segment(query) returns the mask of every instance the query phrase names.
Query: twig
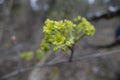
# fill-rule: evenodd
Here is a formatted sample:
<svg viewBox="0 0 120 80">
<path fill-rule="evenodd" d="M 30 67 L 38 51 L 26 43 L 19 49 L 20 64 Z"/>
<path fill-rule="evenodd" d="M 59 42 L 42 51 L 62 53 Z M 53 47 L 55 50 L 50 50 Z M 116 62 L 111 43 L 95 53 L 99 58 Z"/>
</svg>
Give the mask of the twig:
<svg viewBox="0 0 120 80">
<path fill-rule="evenodd" d="M 92 16 L 90 16 L 89 15 L 88 20 L 92 20 L 95 21 L 100 19 L 104 19 L 102 18 L 106 19 L 110 19 L 114 17 L 120 16 L 120 8 L 118 8 L 113 11 L 109 9 L 104 12 L 95 12 L 97 13 L 92 14 Z M 97 14 L 99 13 L 99 15 Z"/>
<path fill-rule="evenodd" d="M 77 58 L 78 59 L 73 59 L 72 62 L 77 62 L 82 60 L 91 59 L 104 56 L 117 53 L 120 53 L 120 50 L 112 50 L 114 51 L 102 52 L 93 54 L 81 57 Z M 31 68 L 26 68 L 19 70 L 17 70 L 2 77 L 0 78 L 3 79 L 7 79 L 14 76 L 18 75 L 18 73 L 21 73 L 29 71 L 33 69 L 33 67 L 29 67 Z M 64 59 L 64 60 L 59 61 L 55 63 L 53 63 L 49 62 L 43 65 L 36 66 L 39 68 L 48 67 L 52 67 L 66 63 L 69 63 L 69 61 Z"/>
<path fill-rule="evenodd" d="M 69 62 L 72 62 L 74 51 L 74 46 L 73 44 L 71 48 L 70 46 L 71 54 L 69 60 Z"/>
<path fill-rule="evenodd" d="M 0 80 L 3 79 L 1 80 L 7 79 L 14 76 L 20 74 L 18 73 L 22 73 L 28 71 L 32 69 L 32 67 L 28 68 L 26 68 L 18 70 L 15 71 L 4 76 L 0 78 Z"/>
</svg>

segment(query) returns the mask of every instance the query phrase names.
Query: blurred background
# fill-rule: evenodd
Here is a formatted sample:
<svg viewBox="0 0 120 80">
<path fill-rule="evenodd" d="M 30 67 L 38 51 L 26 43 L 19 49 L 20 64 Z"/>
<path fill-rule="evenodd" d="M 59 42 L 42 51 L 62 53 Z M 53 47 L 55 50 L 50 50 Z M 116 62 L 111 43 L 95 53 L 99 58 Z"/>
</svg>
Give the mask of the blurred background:
<svg viewBox="0 0 120 80">
<path fill-rule="evenodd" d="M 28 71 L 24 71 L 20 73 L 18 71 L 25 68 L 30 68 L 28 67 L 34 66 L 38 63 L 40 62 L 35 59 L 28 61 L 21 59 L 20 54 L 24 52 L 32 53 L 36 53 L 36 50 L 38 50 L 40 46 L 41 39 L 43 38 L 43 34 L 42 30 L 44 23 L 44 21 L 48 18 L 55 20 L 70 19 L 70 20 L 79 15 L 85 17 L 95 26 L 96 32 L 94 36 L 90 38 L 86 37 L 76 44 L 75 48 L 74 59 L 78 58 L 79 57 L 90 55 L 97 53 L 103 53 L 103 54 L 108 51 L 119 50 L 120 48 L 119 43 L 116 45 L 118 46 L 104 47 L 111 44 L 116 41 L 116 39 L 115 35 L 116 31 L 120 32 L 120 31 L 116 30 L 119 25 L 120 27 L 120 0 L 0 0 L 0 80 L 54 80 L 106 80 L 120 80 L 120 52 L 113 52 L 113 54 L 108 55 L 95 58 L 86 59 L 76 62 L 63 64 L 59 66 L 59 71 L 54 74 L 58 76 L 47 77 L 53 72 L 54 72 L 53 67 L 52 69 L 47 67 L 47 69 L 37 73 L 39 77 L 41 73 L 43 78 L 45 79 L 37 79 L 34 75 L 32 76 L 36 79 L 30 79 L 32 75 L 30 75 L 31 71 L 35 69 L 33 69 Z M 98 48 L 95 46 L 105 46 L 102 48 Z M 120 34 L 119 36 L 119 42 L 120 40 Z"/>
</svg>

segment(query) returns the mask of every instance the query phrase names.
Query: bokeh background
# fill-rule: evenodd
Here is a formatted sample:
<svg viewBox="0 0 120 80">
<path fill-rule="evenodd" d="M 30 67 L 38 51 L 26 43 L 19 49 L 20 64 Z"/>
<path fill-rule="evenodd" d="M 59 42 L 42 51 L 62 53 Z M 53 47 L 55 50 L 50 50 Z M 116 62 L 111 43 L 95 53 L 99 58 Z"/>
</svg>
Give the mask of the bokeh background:
<svg viewBox="0 0 120 80">
<path fill-rule="evenodd" d="M 120 49 L 120 46 L 114 46 L 110 48 L 105 48 L 99 49 L 92 46 L 107 45 L 113 43 L 115 40 L 115 32 L 116 28 L 120 25 L 120 12 L 118 14 L 117 11 L 120 11 L 120 4 L 120 0 L 0 0 L 0 80 L 89 80 L 120 80 L 120 52 L 113 52 L 112 54 L 105 56 L 104 55 L 99 57 L 93 58 L 86 58 L 82 60 L 76 62 L 70 63 L 64 63 L 58 66 L 57 65 L 57 69 L 54 67 L 43 67 L 41 71 L 39 71 L 40 67 L 35 73 L 34 68 L 27 71 L 22 71 L 24 72 L 19 73 L 19 70 L 33 66 L 36 66 L 36 64 L 41 63 L 34 57 L 34 59 L 29 61 L 22 59 L 20 56 L 21 53 L 26 52 L 26 54 L 33 52 L 35 55 L 36 51 L 40 48 L 40 44 L 42 37 L 43 39 L 43 35 L 42 28 L 43 30 L 44 21 L 48 18 L 55 20 L 69 19 L 71 20 L 75 17 L 79 15 L 87 18 L 95 27 L 96 31 L 94 36 L 92 37 L 86 37 L 76 44 L 75 48 L 74 59 L 81 57 L 98 53 L 101 53 L 101 55 L 107 52 Z M 49 60 L 54 60 L 55 57 L 58 57 L 59 55 L 55 55 L 54 58 L 50 56 L 50 58 L 47 62 L 51 61 Z M 68 59 L 66 57 L 62 57 L 57 60 Z M 108 16 L 106 17 L 99 17 L 104 14 Z M 32 75 L 31 73 L 33 70 L 36 75 Z M 60 54 L 63 56 L 67 55 L 65 54 Z M 98 19 L 93 19 L 95 17 Z M 114 13 L 114 16 L 110 16 L 113 15 Z"/>
</svg>

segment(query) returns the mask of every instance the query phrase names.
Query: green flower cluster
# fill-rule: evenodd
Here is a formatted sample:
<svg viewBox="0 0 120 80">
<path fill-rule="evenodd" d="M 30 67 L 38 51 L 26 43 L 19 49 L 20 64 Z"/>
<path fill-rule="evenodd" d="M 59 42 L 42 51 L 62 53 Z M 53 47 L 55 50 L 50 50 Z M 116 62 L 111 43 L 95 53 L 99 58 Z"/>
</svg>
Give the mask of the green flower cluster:
<svg viewBox="0 0 120 80">
<path fill-rule="evenodd" d="M 69 48 L 73 46 L 71 45 L 75 45 L 74 44 L 85 36 L 93 36 L 93 35 L 95 31 L 95 30 L 93 26 L 93 25 L 90 24 L 86 19 L 79 16 L 75 18 L 74 17 L 73 21 L 67 20 L 66 19 L 64 20 L 56 21 L 48 19 L 45 22 L 45 26 L 43 27 L 43 31 L 45 35 L 42 41 L 41 45 L 41 49 L 36 50 L 37 59 L 39 60 L 42 59 L 45 54 L 44 53 L 48 51 L 49 51 L 49 50 L 51 47 L 55 50 L 53 51 L 58 51 L 59 49 L 63 49 L 61 50 L 66 51 L 67 48 L 69 47 Z M 21 53 L 21 55 L 20 55 L 22 59 L 28 60 L 28 61 L 33 59 L 34 55 L 35 54 L 31 51 L 26 52 Z"/>
<path fill-rule="evenodd" d="M 37 49 L 35 53 L 32 51 L 22 52 L 20 55 L 20 57 L 24 60 L 30 61 L 34 59 L 35 55 L 34 57 L 35 54 L 37 55 L 36 59 L 39 60 L 41 60 L 44 56 L 45 55 L 43 51 L 40 49 L 38 49 L 38 51 Z"/>
<path fill-rule="evenodd" d="M 73 22 L 69 20 L 64 19 L 66 20 L 64 20 L 56 21 L 48 19 L 45 22 L 45 26 L 43 27 L 43 31 L 45 35 L 42 41 L 41 45 L 41 49 L 44 51 L 48 51 L 50 48 L 51 47 L 53 46 L 54 47 L 54 51 L 57 51 L 59 49 L 65 50 L 69 47 L 70 47 L 74 44 L 84 36 L 86 35 L 88 36 L 92 36 L 94 34 L 95 30 L 93 26 L 93 25 L 90 24 L 86 19 L 79 16 L 76 18 L 75 18 Z"/>
<path fill-rule="evenodd" d="M 33 58 L 34 53 L 31 51 L 27 51 L 29 52 L 22 52 L 20 55 L 21 58 L 28 61 L 32 60 Z"/>
</svg>

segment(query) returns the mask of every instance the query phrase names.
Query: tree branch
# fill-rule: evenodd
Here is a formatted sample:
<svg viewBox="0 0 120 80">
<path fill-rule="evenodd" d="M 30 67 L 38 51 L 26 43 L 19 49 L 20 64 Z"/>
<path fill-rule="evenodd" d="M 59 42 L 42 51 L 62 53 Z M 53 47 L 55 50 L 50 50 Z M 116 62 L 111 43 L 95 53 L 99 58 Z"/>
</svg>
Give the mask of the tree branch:
<svg viewBox="0 0 120 80">
<path fill-rule="evenodd" d="M 117 8 L 113 10 L 111 9 L 109 9 L 104 12 L 99 12 L 99 11 L 95 13 L 91 14 L 93 15 L 88 16 L 88 20 L 93 20 L 93 21 L 101 19 L 105 18 L 103 19 L 110 19 L 114 17 L 120 16 L 120 8 Z"/>
<path fill-rule="evenodd" d="M 106 56 L 111 54 L 120 53 L 120 50 L 115 50 L 111 51 L 105 52 L 96 53 L 89 55 L 77 58 L 78 59 L 73 59 L 72 62 L 77 62 L 82 60 L 91 59 L 99 57 Z M 18 70 L 17 70 L 11 73 L 5 75 L 0 78 L 0 79 L 4 80 L 2 79 L 7 79 L 14 76 L 18 75 L 20 73 L 26 72 L 31 70 L 35 67 L 28 67 L 30 68 L 26 68 Z M 61 61 L 55 62 L 53 63 L 49 62 L 45 64 L 37 66 L 38 68 L 51 67 L 57 66 L 65 63 L 69 63 L 69 61 L 65 59 L 63 60 L 59 60 Z"/>
</svg>

